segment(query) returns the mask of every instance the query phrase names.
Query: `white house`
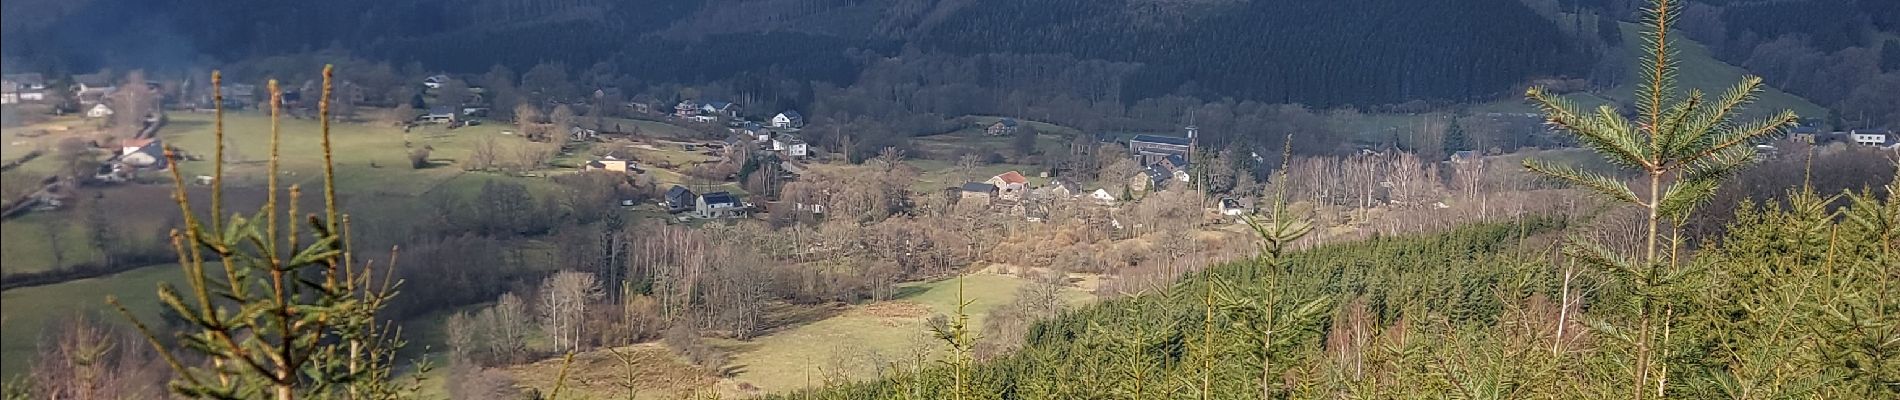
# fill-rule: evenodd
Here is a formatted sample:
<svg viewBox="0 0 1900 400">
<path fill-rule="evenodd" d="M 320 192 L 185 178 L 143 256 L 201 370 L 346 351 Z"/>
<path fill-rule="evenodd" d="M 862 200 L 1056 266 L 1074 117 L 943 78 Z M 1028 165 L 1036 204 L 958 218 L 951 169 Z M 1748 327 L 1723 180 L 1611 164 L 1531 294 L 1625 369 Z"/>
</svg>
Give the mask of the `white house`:
<svg viewBox="0 0 1900 400">
<path fill-rule="evenodd" d="M 428 88 L 433 89 L 439 88 L 444 84 L 450 81 L 450 77 L 446 75 L 437 74 L 439 75 L 433 75 L 428 77 L 423 80 L 423 85 Z"/>
<path fill-rule="evenodd" d="M 1222 215 L 1229 216 L 1240 216 L 1248 213 L 1248 207 L 1239 200 L 1231 198 L 1224 198 L 1219 200 L 1219 210 Z"/>
<path fill-rule="evenodd" d="M 91 118 L 103 118 L 108 117 L 114 114 L 114 110 L 102 103 L 98 104 L 95 104 L 85 112 L 86 117 Z"/>
<path fill-rule="evenodd" d="M 733 196 L 726 192 L 714 192 L 700 195 L 696 200 L 694 210 L 697 217 L 706 219 L 717 218 L 731 218 L 744 216 L 744 209 L 739 201 Z"/>
<path fill-rule="evenodd" d="M 1117 200 L 1116 196 L 1115 196 L 1105 189 L 1098 189 L 1089 195 L 1090 198 L 1102 204 L 1114 204 Z"/>
<path fill-rule="evenodd" d="M 809 145 L 805 142 L 796 138 L 786 137 L 781 137 L 771 140 L 771 146 L 772 150 L 781 152 L 788 156 L 801 158 L 810 156 Z"/>
<path fill-rule="evenodd" d="M 46 88 L 44 76 L 38 73 L 25 73 L 21 74 L 9 74 L 0 79 L 0 104 L 14 104 L 22 102 L 35 102 L 44 100 L 44 92 Z"/>
<path fill-rule="evenodd" d="M 776 128 L 800 128 L 805 124 L 805 120 L 802 115 L 795 110 L 787 110 L 776 115 L 772 119 L 772 126 Z"/>
<path fill-rule="evenodd" d="M 1878 131 L 1861 131 L 1858 130 L 1850 132 L 1852 140 L 1857 144 L 1872 146 L 1886 146 L 1890 144 L 1892 140 L 1890 137 L 1894 135 L 1894 133 Z"/>
<path fill-rule="evenodd" d="M 737 117 L 739 110 L 738 105 L 733 103 L 715 100 L 706 102 L 699 107 L 702 114 L 723 115 L 729 117 Z"/>
</svg>

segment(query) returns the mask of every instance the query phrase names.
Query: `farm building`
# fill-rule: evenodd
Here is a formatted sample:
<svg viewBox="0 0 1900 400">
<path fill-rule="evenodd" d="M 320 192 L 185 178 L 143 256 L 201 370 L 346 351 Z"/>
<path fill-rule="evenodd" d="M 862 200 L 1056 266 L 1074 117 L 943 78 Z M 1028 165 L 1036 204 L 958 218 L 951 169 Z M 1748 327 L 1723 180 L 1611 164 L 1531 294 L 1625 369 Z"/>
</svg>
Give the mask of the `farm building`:
<svg viewBox="0 0 1900 400">
<path fill-rule="evenodd" d="M 998 192 L 998 197 L 1005 199 L 1015 199 L 1020 198 L 1027 186 L 1027 177 L 1016 171 L 1010 171 L 994 176 L 983 183 L 994 186 Z"/>
</svg>

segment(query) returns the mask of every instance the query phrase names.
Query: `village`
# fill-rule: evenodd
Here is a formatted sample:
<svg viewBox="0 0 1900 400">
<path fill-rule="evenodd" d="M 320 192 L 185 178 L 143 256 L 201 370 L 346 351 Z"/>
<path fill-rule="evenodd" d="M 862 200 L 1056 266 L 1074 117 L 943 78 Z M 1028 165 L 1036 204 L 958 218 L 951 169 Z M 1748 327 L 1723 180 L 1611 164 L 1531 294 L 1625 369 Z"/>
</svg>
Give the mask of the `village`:
<svg viewBox="0 0 1900 400">
<path fill-rule="evenodd" d="M 592 363 L 611 363 L 603 349 L 630 348 L 659 355 L 670 372 L 697 371 L 656 391 L 706 384 L 728 394 L 747 395 L 809 386 L 813 357 L 883 360 L 913 345 L 904 341 L 956 305 L 948 278 L 973 279 L 996 338 L 1020 338 L 1029 321 L 1065 307 L 1148 291 L 1209 264 L 1253 255 L 1252 224 L 1270 218 L 1275 199 L 1312 218 L 1318 228 L 1301 246 L 1590 209 L 1575 194 L 1529 178 L 1515 167 L 1530 155 L 1563 157 L 1576 149 L 1447 147 L 1437 156 L 1366 144 L 1335 154 L 1290 154 L 1292 146 L 1210 145 L 1191 113 L 1174 130 L 1084 130 L 1013 115 L 962 115 L 922 133 L 850 132 L 837 120 L 813 119 L 797 108 L 754 109 L 697 92 L 668 99 L 604 86 L 529 102 L 506 90 L 468 84 L 479 77 L 435 74 L 401 84 L 409 90 L 379 102 L 351 80 L 336 83 L 337 179 L 353 212 L 383 218 L 360 223 L 359 240 L 406 246 L 406 279 L 422 282 L 405 294 L 428 304 L 401 311 L 418 330 L 452 330 L 516 297 L 546 294 L 535 280 L 580 271 L 598 280 L 591 306 L 626 313 L 586 329 L 590 338 L 515 338 L 517 349 L 456 356 L 476 370 L 509 371 L 524 388 L 551 386 L 555 351 L 576 351 Z M 164 261 L 162 232 L 177 222 L 167 186 L 176 173 L 197 197 L 221 182 L 239 191 L 244 207 L 257 202 L 274 99 L 266 83 L 220 82 L 216 94 L 204 78 L 158 79 L 101 73 L 52 79 L 36 74 L 6 74 L 6 223 L 7 241 L 9 255 L 30 247 L 41 254 L 8 259 L 8 286 L 52 290 L 93 278 L 148 284 Z M 283 85 L 275 97 L 289 145 L 306 156 L 316 143 L 319 84 Z M 1757 146 L 1772 158 L 1783 145 L 1900 149 L 1900 133 L 1868 129 L 1827 132 L 1804 125 L 1786 140 Z M 290 164 L 279 178 L 312 185 L 323 172 L 307 162 Z M 71 243 L 143 243 L 128 250 L 69 251 Z M 1436 135 L 1454 136 L 1457 124 L 1414 118 Z M 583 374 L 584 385 L 606 393 L 610 386 L 602 370 Z M 43 323 L 69 307 L 47 307 L 15 324 Z M 904 138 L 867 152 L 857 141 L 885 134 Z M 847 379 L 874 376 L 875 368 L 829 371 Z M 31 343 L 8 338 L 7 355 L 32 352 Z M 865 344 L 835 344 L 840 336 L 874 338 Z M 226 165 L 217 167 L 207 155 L 224 147 Z M 222 145 L 212 138 L 220 127 L 230 136 Z M 713 275 L 705 281 L 681 281 L 700 272 Z M 674 343 L 677 334 L 710 340 Z M 1474 118 L 1526 119 L 1518 113 Z M 222 166 L 228 182 L 213 181 Z"/>
</svg>

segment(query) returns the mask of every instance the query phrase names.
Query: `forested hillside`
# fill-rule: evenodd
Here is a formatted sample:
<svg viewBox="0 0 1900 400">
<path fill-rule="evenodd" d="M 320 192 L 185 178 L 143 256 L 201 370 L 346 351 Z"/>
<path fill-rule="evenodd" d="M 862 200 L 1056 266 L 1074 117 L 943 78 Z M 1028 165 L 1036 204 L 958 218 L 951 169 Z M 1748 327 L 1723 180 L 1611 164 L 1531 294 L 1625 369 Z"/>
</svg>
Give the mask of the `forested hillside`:
<svg viewBox="0 0 1900 400">
<path fill-rule="evenodd" d="M 49 6 L 45 0 L 6 2 L 5 57 L 20 68 L 82 72 L 104 67 L 179 68 L 193 63 L 224 62 L 333 48 L 367 58 L 454 72 L 479 73 L 499 64 L 521 71 L 547 61 L 580 67 L 606 61 L 647 82 L 701 83 L 747 73 L 782 79 L 848 84 L 869 61 L 864 55 L 895 56 L 910 51 L 947 55 L 1014 54 L 1066 55 L 1077 60 L 1136 63 L 1135 73 L 1088 76 L 1118 90 L 1113 95 L 1125 102 L 1171 94 L 1322 106 L 1392 104 L 1415 100 L 1463 101 L 1500 96 L 1531 78 L 1585 75 L 1599 52 L 1588 34 L 1560 29 L 1556 18 L 1542 16 L 1518 0 L 1163 2 L 1135 0 L 965 1 L 851 1 L 835 0 L 687 1 L 508 0 L 391 2 L 363 0 L 263 3 L 227 0 L 89 0 Z M 979 79 L 980 86 L 1005 83 Z"/>
</svg>

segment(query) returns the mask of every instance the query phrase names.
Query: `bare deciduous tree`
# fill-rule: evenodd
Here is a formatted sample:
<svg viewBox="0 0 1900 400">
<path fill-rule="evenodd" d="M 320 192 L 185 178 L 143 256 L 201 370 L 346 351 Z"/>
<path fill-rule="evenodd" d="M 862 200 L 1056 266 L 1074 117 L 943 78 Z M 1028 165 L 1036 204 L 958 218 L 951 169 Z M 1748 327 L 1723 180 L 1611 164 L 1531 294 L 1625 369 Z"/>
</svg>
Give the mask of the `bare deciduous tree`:
<svg viewBox="0 0 1900 400">
<path fill-rule="evenodd" d="M 578 351 L 582 343 L 582 334 L 583 320 L 587 318 L 587 308 L 589 303 L 601 295 L 601 290 L 594 276 L 590 273 L 571 271 L 561 271 L 544 280 L 540 290 L 541 304 L 541 324 L 547 336 L 553 343 L 556 350 L 565 351 Z"/>
</svg>

